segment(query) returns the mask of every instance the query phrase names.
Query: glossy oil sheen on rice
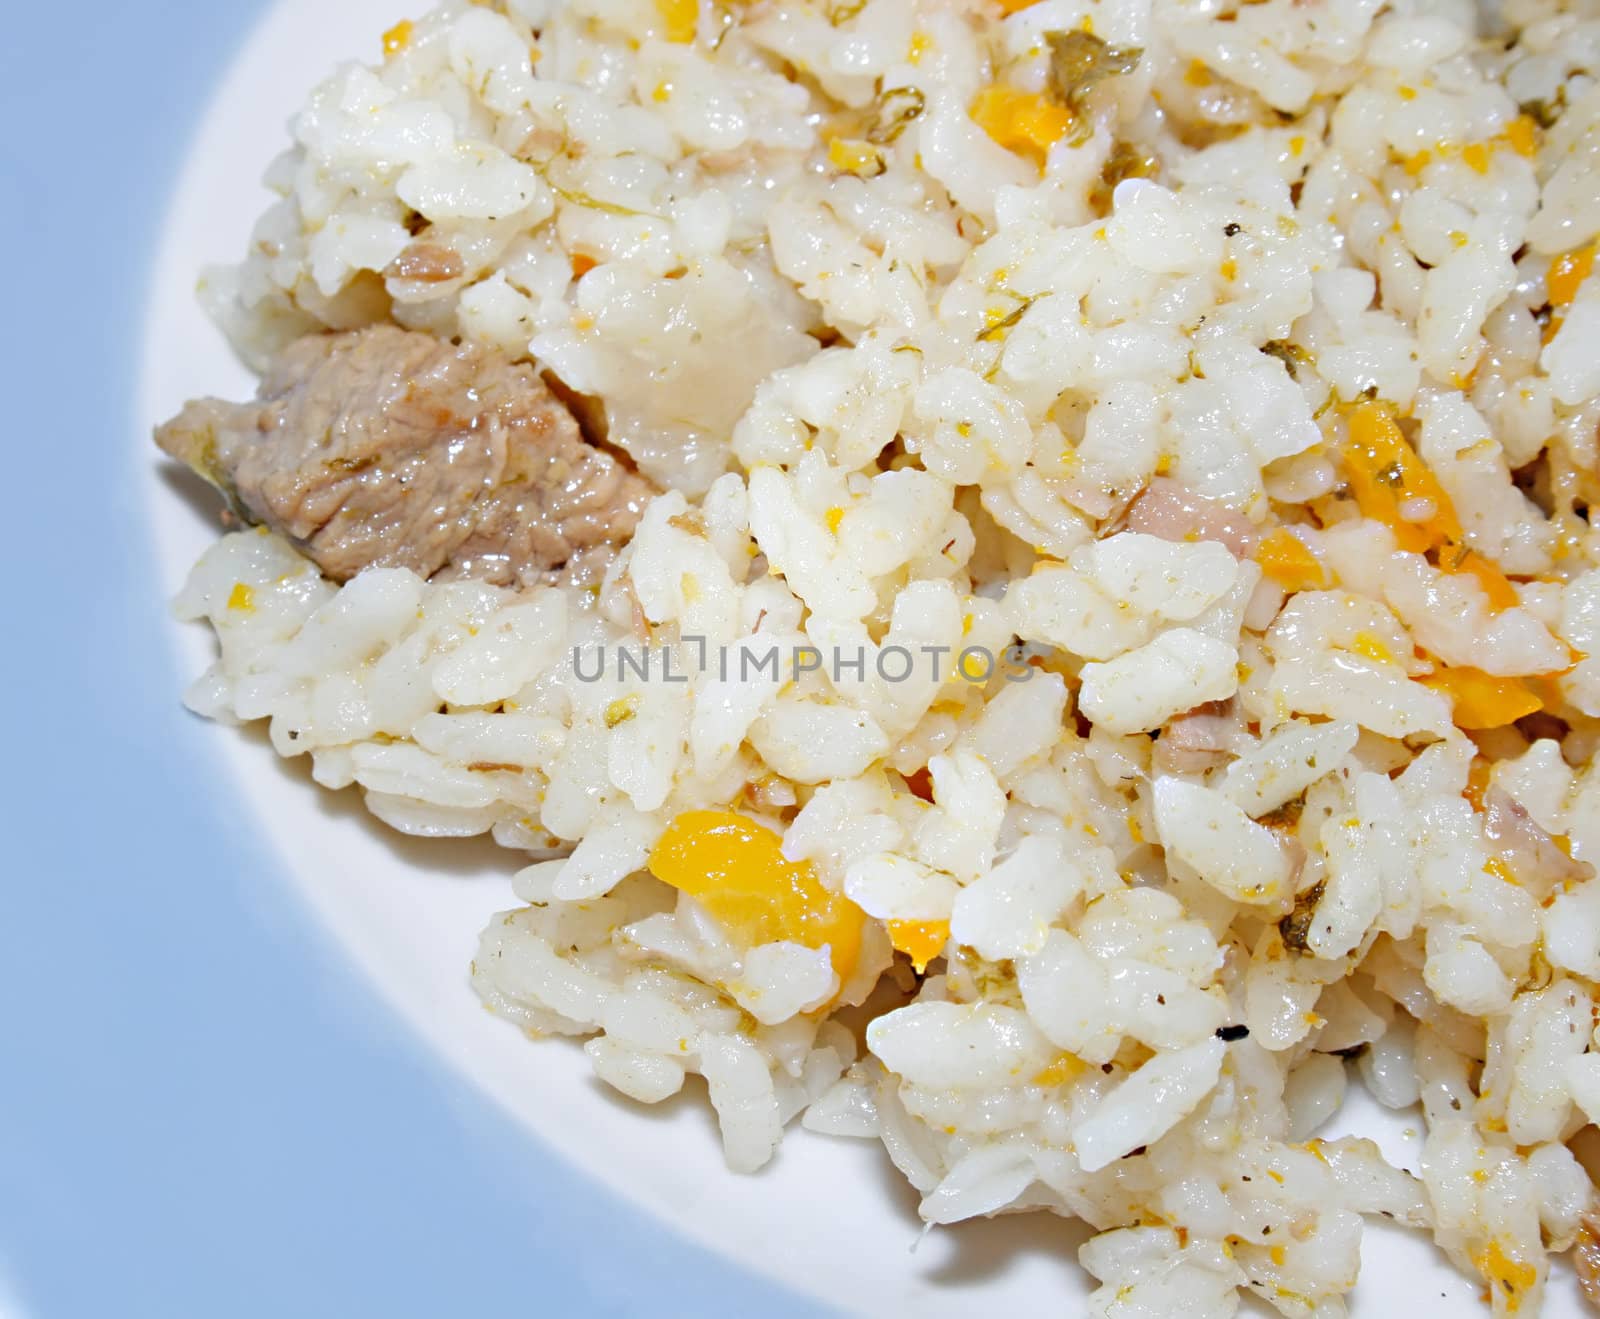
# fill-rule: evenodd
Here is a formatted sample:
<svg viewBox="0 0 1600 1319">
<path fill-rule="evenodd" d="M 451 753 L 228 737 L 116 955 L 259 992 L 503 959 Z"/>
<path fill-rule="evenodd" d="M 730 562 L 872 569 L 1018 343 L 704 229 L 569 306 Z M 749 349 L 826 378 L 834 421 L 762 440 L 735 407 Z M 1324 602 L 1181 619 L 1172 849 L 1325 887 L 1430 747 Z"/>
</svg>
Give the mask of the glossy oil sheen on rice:
<svg viewBox="0 0 1600 1319">
<path fill-rule="evenodd" d="M 1020 1208 L 1085 1218 L 1097 1316 L 1231 1315 L 1248 1293 L 1292 1317 L 1341 1315 L 1356 1285 L 1364 1215 L 1426 1228 L 1502 1314 L 1535 1314 L 1553 1254 L 1600 1255 L 1582 1149 L 1600 1112 L 1600 770 L 1600 542 L 1590 528 L 1600 420 L 1600 17 L 1580 4 L 1266 0 L 1232 7 L 1128 0 L 809 0 L 454 3 L 374 38 L 375 64 L 335 71 L 301 111 L 245 262 L 205 278 L 207 305 L 258 368 L 300 335 L 390 323 L 535 363 L 585 408 L 589 431 L 658 492 L 601 578 L 513 589 L 375 566 L 337 586 L 279 535 L 242 529 L 206 552 L 177 605 L 215 627 L 221 654 L 188 698 L 205 715 L 267 722 L 274 745 L 408 833 L 497 838 L 519 903 L 485 929 L 471 981 L 488 1006 L 531 1033 L 578 1036 L 603 1081 L 648 1103 L 703 1075 L 735 1170 L 770 1160 L 788 1123 L 881 1142 L 935 1225 Z M 1353 1081 L 1426 1127 L 1419 1167 L 1391 1168 L 1370 1141 L 1315 1139 Z"/>
</svg>

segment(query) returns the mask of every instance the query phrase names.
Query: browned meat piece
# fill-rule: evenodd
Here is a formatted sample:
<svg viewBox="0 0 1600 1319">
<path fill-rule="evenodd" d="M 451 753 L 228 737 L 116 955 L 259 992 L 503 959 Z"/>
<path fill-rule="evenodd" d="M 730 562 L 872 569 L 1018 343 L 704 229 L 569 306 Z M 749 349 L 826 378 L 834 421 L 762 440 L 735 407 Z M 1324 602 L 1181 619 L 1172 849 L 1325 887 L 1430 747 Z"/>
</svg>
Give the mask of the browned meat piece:
<svg viewBox="0 0 1600 1319">
<path fill-rule="evenodd" d="M 586 550 L 625 543 L 653 490 L 608 453 L 585 443 L 574 419 L 529 364 L 515 363 L 491 350 L 382 325 L 346 333 L 306 336 L 287 347 L 264 376 L 254 404 L 198 399 L 156 431 L 157 444 L 223 490 L 239 516 L 284 534 L 336 581 L 345 581 L 367 566 L 402 566 L 426 576 L 470 577 L 499 585 L 528 585 Z"/>
</svg>

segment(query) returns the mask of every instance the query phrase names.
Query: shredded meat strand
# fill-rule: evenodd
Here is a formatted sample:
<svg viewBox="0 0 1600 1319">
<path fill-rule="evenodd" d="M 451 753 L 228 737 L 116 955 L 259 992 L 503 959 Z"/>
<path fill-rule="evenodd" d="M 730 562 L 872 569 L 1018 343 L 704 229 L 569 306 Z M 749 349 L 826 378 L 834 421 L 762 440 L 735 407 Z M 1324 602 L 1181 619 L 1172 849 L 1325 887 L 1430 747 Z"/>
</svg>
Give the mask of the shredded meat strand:
<svg viewBox="0 0 1600 1319">
<path fill-rule="evenodd" d="M 465 273 L 465 265 L 460 255 L 452 249 L 437 243 L 414 241 L 400 252 L 383 272 L 387 277 L 424 283 L 443 283 L 459 278 Z"/>
<path fill-rule="evenodd" d="M 1208 702 L 1176 716 L 1167 723 L 1155 744 L 1156 768 L 1168 773 L 1202 773 L 1217 767 L 1229 760 L 1238 727 L 1233 700 Z"/>
<path fill-rule="evenodd" d="M 1484 798 L 1484 827 L 1488 838 L 1496 844 L 1522 885 L 1541 897 L 1557 885 L 1566 882 L 1579 882 L 1592 878 L 1595 872 L 1591 865 L 1568 856 L 1549 833 L 1536 822 L 1525 808 L 1500 787 L 1489 788 Z"/>
<path fill-rule="evenodd" d="M 1127 529 L 1175 542 L 1210 540 L 1223 544 L 1238 558 L 1247 558 L 1255 549 L 1259 534 L 1242 514 L 1220 502 L 1197 494 L 1178 482 L 1166 477 L 1156 477 L 1131 505 L 1127 515 Z"/>
</svg>

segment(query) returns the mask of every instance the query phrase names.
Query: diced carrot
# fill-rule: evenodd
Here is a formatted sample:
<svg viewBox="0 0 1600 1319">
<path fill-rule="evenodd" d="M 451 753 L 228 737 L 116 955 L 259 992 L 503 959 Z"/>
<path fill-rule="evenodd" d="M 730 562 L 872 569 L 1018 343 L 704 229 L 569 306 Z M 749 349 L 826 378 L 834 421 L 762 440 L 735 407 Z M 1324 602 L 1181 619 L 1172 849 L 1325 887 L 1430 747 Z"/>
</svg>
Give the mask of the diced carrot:
<svg viewBox="0 0 1600 1319">
<path fill-rule="evenodd" d="M 409 20 L 403 19 L 382 34 L 382 48 L 386 57 L 391 57 L 401 52 L 409 45 L 415 25 Z"/>
<path fill-rule="evenodd" d="M 1393 531 L 1399 549 L 1419 553 L 1437 551 L 1437 564 L 1444 573 L 1470 573 L 1483 586 L 1493 613 L 1521 604 L 1514 586 L 1495 564 L 1465 545 L 1464 532 L 1448 494 L 1422 458 L 1404 439 L 1387 404 L 1375 401 L 1361 403 L 1351 412 L 1348 440 L 1342 452 L 1350 488 L 1363 515 L 1382 522 Z M 1422 520 L 1408 520 L 1406 504 L 1424 502 L 1432 509 Z"/>
<path fill-rule="evenodd" d="M 1462 794 L 1476 810 L 1482 810 L 1484 798 L 1490 783 L 1491 763 L 1482 757 L 1475 757 L 1469 769 L 1467 784 Z"/>
<path fill-rule="evenodd" d="M 1581 285 L 1592 272 L 1595 253 L 1595 244 L 1563 254 L 1553 262 L 1547 277 L 1548 300 L 1552 307 L 1566 307 L 1573 301 Z"/>
<path fill-rule="evenodd" d="M 848 979 L 857 959 L 865 914 L 847 898 L 824 887 L 809 861 L 790 862 L 781 852 L 781 839 L 775 832 L 745 817 L 727 811 L 703 810 L 681 813 L 671 822 L 650 853 L 647 867 L 657 879 L 696 898 L 733 939 L 747 946 L 783 940 L 797 942 L 814 949 L 828 946 L 834 968 L 841 980 Z"/>
<path fill-rule="evenodd" d="M 1538 144 L 1538 126 L 1532 118 L 1526 115 L 1520 115 L 1510 121 L 1503 133 L 1504 138 L 1517 154 L 1529 158 L 1535 155 Z"/>
<path fill-rule="evenodd" d="M 1025 155 L 1042 165 L 1049 147 L 1066 135 L 1073 125 L 1073 117 L 1070 111 L 1037 93 L 1026 92 L 996 83 L 981 90 L 971 105 L 971 116 L 993 140 L 1006 149 Z"/>
<path fill-rule="evenodd" d="M 1302 541 L 1286 528 L 1280 526 L 1266 535 L 1257 547 L 1255 558 L 1265 576 L 1291 591 L 1322 589 L 1331 583 L 1325 567 Z"/>
<path fill-rule="evenodd" d="M 871 177 L 884 172 L 884 163 L 882 155 L 872 143 L 863 140 L 832 137 L 828 146 L 828 160 L 831 165 L 842 172 Z"/>
<path fill-rule="evenodd" d="M 1351 643 L 1351 649 L 1354 653 L 1381 663 L 1397 663 L 1398 659 L 1383 641 L 1369 632 L 1362 631 L 1356 634 Z"/>
<path fill-rule="evenodd" d="M 1513 584 L 1495 564 L 1483 556 L 1460 545 L 1452 545 L 1441 551 L 1439 558 L 1441 568 L 1448 572 L 1469 574 L 1477 579 L 1487 594 L 1492 612 L 1498 612 L 1519 606 L 1520 599 Z"/>
<path fill-rule="evenodd" d="M 1530 689 L 1541 701 L 1542 706 L 1547 709 L 1557 708 L 1563 704 L 1565 699 L 1559 680 L 1570 672 L 1583 657 L 1568 647 L 1568 651 L 1576 656 L 1573 664 L 1567 668 L 1556 672 L 1531 676 L 1525 679 Z"/>
<path fill-rule="evenodd" d="M 941 954 L 950 936 L 949 921 L 916 922 L 912 921 L 888 921 L 887 927 L 893 947 L 909 956 L 917 973 L 921 974 L 929 962 Z"/>
<path fill-rule="evenodd" d="M 1008 16 L 1027 8 L 1040 0 L 997 0 L 1001 11 Z"/>
<path fill-rule="evenodd" d="M 1387 404 L 1371 401 L 1358 404 L 1350 415 L 1348 439 L 1342 453 L 1350 487 L 1363 514 L 1390 526 L 1401 549 L 1420 553 L 1436 546 L 1461 540 L 1462 530 L 1449 497 L 1425 463 L 1404 438 Z M 1430 501 L 1433 510 L 1425 519 L 1413 521 L 1403 515 L 1403 506 L 1412 501 Z"/>
<path fill-rule="evenodd" d="M 580 279 L 599 263 L 594 258 L 582 252 L 573 252 L 570 258 L 573 280 Z"/>
<path fill-rule="evenodd" d="M 669 42 L 684 44 L 692 43 L 696 35 L 698 20 L 698 0 L 655 0 L 655 6 L 664 26 L 664 35 Z"/>
<path fill-rule="evenodd" d="M 1487 729 L 1505 726 L 1542 708 L 1540 699 L 1521 678 L 1496 676 L 1468 666 L 1451 667 L 1441 666 L 1434 674 L 1421 680 L 1427 686 L 1452 700 L 1454 723 L 1464 729 Z"/>
<path fill-rule="evenodd" d="M 1473 1263 L 1489 1285 L 1490 1299 L 1497 1313 L 1516 1313 L 1524 1299 L 1538 1283 L 1539 1275 L 1536 1266 L 1523 1258 L 1507 1254 L 1498 1240 L 1491 1240 L 1486 1248 L 1472 1257 Z"/>
</svg>

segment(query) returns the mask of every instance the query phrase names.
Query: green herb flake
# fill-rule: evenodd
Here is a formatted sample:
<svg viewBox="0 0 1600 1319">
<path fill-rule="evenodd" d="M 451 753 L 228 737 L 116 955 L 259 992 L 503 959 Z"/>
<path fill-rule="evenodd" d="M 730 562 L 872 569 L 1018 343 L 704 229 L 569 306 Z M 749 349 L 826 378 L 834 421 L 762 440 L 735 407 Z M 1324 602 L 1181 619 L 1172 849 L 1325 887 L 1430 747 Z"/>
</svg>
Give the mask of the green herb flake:
<svg viewBox="0 0 1600 1319">
<path fill-rule="evenodd" d="M 1298 379 L 1300 367 L 1314 367 L 1314 360 L 1311 354 L 1301 346 L 1286 340 L 1272 340 L 1262 346 L 1262 352 L 1283 362 L 1291 378 Z"/>
<path fill-rule="evenodd" d="M 1309 951 L 1308 939 L 1315 919 L 1317 908 L 1323 897 L 1326 889 L 1326 880 L 1319 880 L 1310 888 L 1297 896 L 1292 912 L 1280 920 L 1279 929 L 1285 946 L 1295 951 L 1304 953 Z"/>
<path fill-rule="evenodd" d="M 1150 151 L 1136 143 L 1118 140 L 1114 144 L 1102 168 L 1099 181 L 1091 190 L 1091 203 L 1099 215 L 1109 213 L 1115 188 L 1124 180 L 1132 178 L 1156 178 L 1160 172 L 1160 160 Z"/>
<path fill-rule="evenodd" d="M 922 91 L 914 87 L 900 86 L 884 90 L 877 99 L 875 120 L 865 132 L 866 140 L 877 145 L 891 144 L 902 134 L 906 127 L 924 112 L 926 99 Z"/>
<path fill-rule="evenodd" d="M 1017 325 L 1036 299 L 1027 299 L 1000 320 L 989 326 L 977 335 L 977 341 L 982 342 L 988 341 L 1001 337 L 1008 330 Z"/>
<path fill-rule="evenodd" d="M 1110 78 L 1129 74 L 1136 68 L 1143 54 L 1141 47 L 1111 45 L 1092 33 L 1077 29 L 1065 32 L 1053 31 L 1044 33 L 1050 52 L 1048 88 L 1074 115 L 1077 125 L 1072 141 L 1086 141 L 1093 131 L 1087 113 L 1087 98 L 1097 85 Z"/>
</svg>

